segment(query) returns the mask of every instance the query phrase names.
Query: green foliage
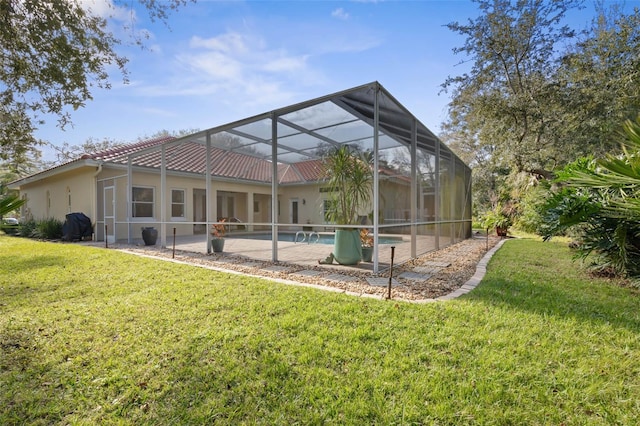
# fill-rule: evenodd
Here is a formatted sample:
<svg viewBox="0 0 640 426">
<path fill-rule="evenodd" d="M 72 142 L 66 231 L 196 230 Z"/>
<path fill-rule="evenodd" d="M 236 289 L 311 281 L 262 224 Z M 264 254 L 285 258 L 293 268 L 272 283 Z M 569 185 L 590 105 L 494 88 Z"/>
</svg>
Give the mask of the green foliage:
<svg viewBox="0 0 640 426">
<path fill-rule="evenodd" d="M 3 232 L 8 235 L 17 235 L 19 232 L 20 228 L 19 224 L 8 223 L 6 220 L 0 220 L 0 231 Z"/>
<path fill-rule="evenodd" d="M 515 2 L 504 0 L 475 0 L 481 13 L 477 17 L 461 23 L 455 22 L 448 24 L 448 28 L 466 38 L 463 46 L 455 49 L 454 53 L 465 53 L 473 65 L 469 72 L 457 77 L 449 77 L 442 87 L 453 90 L 449 121 L 444 126 L 450 133 L 455 134 L 491 168 L 507 168 L 517 173 L 524 172 L 548 177 L 559 160 L 571 158 L 572 151 L 555 138 L 554 128 L 562 126 L 561 114 L 562 98 L 553 77 L 555 72 L 554 52 L 557 46 L 570 41 L 575 35 L 574 31 L 562 24 L 565 13 L 583 3 L 579 0 L 565 0 L 549 2 Z"/>
<path fill-rule="evenodd" d="M 543 224 L 539 230 L 546 240 L 572 228 L 578 234 L 580 255 L 586 257 L 592 253 L 598 254 L 597 268 L 614 271 L 619 274 L 640 277 L 640 149 L 640 115 L 636 122 L 628 121 L 624 125 L 623 155 L 609 155 L 597 161 L 590 158 L 583 158 L 571 164 L 558 173 L 558 182 L 564 186 L 548 197 Z"/>
<path fill-rule="evenodd" d="M 331 151 L 325 158 L 324 162 L 328 179 L 328 186 L 330 193 L 330 207 L 327 215 L 329 220 L 340 225 L 346 225 L 357 224 L 358 215 L 363 209 L 368 207 L 372 196 L 373 175 L 372 166 L 372 153 L 362 153 L 346 145 L 344 145 Z"/>
<path fill-rule="evenodd" d="M 564 25 L 563 16 L 572 9 L 582 7 L 583 1 L 521 2 L 480 0 L 475 2 L 480 12 L 477 18 L 449 24 L 450 29 L 466 38 L 464 44 L 453 52 L 466 54 L 472 68 L 468 73 L 447 79 L 442 87 L 453 92 L 449 118 L 443 127 L 449 144 L 467 160 L 474 171 L 474 204 L 480 212 L 490 207 L 492 197 L 523 171 L 542 181 L 554 179 L 553 172 L 580 157 L 591 154 L 599 157 L 618 150 L 613 137 L 621 122 L 634 117 L 640 107 L 640 23 L 640 8 L 626 14 L 618 4 L 596 2 L 597 17 L 579 39 L 568 25 Z M 516 225 L 530 229 L 536 226 L 535 199 L 529 198 L 529 205 L 521 205 L 521 220 Z M 630 202 L 628 208 L 640 208 L 640 203 Z"/>
<path fill-rule="evenodd" d="M 547 181 L 541 181 L 536 186 L 529 188 L 523 192 L 521 200 L 519 204 L 519 215 L 514 225 L 520 230 L 529 233 L 537 233 L 541 226 L 543 226 L 541 212 L 545 204 L 547 194 L 549 193 L 550 187 Z"/>
<path fill-rule="evenodd" d="M 0 197 L 0 220 L 3 216 L 15 211 L 19 208 L 26 203 L 26 199 L 21 199 L 18 195 L 12 194 Z"/>
<path fill-rule="evenodd" d="M 34 238 L 47 239 L 49 240 L 54 239 L 58 239 L 62 237 L 62 232 L 63 222 L 57 219 L 53 218 L 48 218 L 42 220 L 36 221 L 36 226 L 35 231 L 33 235 Z"/>
<path fill-rule="evenodd" d="M 640 416 L 635 390 L 640 386 L 638 371 L 640 304 L 637 291 L 585 276 L 563 244 L 519 240 L 509 241 L 494 255 L 482 284 L 463 298 L 443 303 L 415 304 L 354 297 L 136 256 L 116 251 L 69 244 L 55 244 L 0 236 L 0 286 L 2 293 L 0 333 L 0 424 L 220 424 L 470 425 L 509 424 L 634 424 Z"/>
<path fill-rule="evenodd" d="M 114 5 L 109 17 L 100 16 L 85 2 L 49 0 L 31 1 L 12 1 L 2 0 L 0 4 L 0 43 L 3 59 L 0 68 L 0 160 L 10 159 L 17 164 L 27 161 L 27 156 L 31 148 L 40 143 L 32 133 L 42 122 L 42 116 L 50 114 L 57 116 L 59 125 L 63 127 L 71 121 L 68 110 L 81 108 L 87 101 L 92 99 L 91 91 L 95 88 L 111 88 L 110 70 L 119 69 L 127 80 L 126 58 L 115 51 L 122 43 L 114 29 L 123 13 L 120 5 Z M 157 1 L 153 0 L 141 0 L 151 16 L 166 22 L 167 12 L 185 4 L 186 0 Z M 134 37 L 133 41 L 142 46 L 142 39 Z M 130 24 L 119 22 L 126 27 Z"/>
<path fill-rule="evenodd" d="M 485 213 L 482 217 L 481 221 L 484 229 L 490 229 L 499 228 L 505 230 L 509 228 L 513 223 L 512 217 L 507 214 L 501 206 L 496 208 Z"/>
<path fill-rule="evenodd" d="M 640 51 L 640 9 L 636 7 L 632 12 L 626 14 L 618 2 L 597 2 L 596 6 L 598 14 L 593 20 L 587 36 L 565 54 L 562 58 L 558 75 L 559 85 L 565 88 L 567 102 L 564 121 L 567 125 L 559 129 L 561 137 L 572 141 L 574 146 L 587 148 L 587 152 L 600 156 L 617 147 L 613 143 L 620 123 L 633 118 L 640 109 L 640 56 L 635 53 Z M 608 10 L 603 6 L 608 3 Z"/>
<path fill-rule="evenodd" d="M 18 235 L 22 237 L 29 238 L 35 238 L 37 226 L 37 222 L 35 220 L 31 219 L 25 222 L 21 223 L 20 222 L 19 228 Z"/>
<path fill-rule="evenodd" d="M 49 219 L 35 220 L 32 219 L 20 224 L 18 228 L 17 234 L 22 237 L 31 238 L 51 240 L 62 238 L 62 230 L 63 224 L 60 220 L 53 218 L 47 218 Z"/>
</svg>

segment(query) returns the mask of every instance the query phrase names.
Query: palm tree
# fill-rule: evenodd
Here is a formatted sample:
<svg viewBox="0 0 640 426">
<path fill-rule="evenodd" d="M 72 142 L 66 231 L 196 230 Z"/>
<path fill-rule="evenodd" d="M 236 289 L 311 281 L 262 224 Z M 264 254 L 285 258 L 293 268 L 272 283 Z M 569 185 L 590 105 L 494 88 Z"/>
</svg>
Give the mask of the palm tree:
<svg viewBox="0 0 640 426">
<path fill-rule="evenodd" d="M 623 127 L 622 154 L 618 155 L 609 154 L 601 160 L 581 159 L 571 164 L 558 174 L 560 182 L 566 186 L 547 200 L 543 231 L 545 240 L 570 228 L 578 230 L 580 243 L 579 248 L 583 259 L 593 252 L 599 255 L 598 268 L 605 270 L 612 270 L 622 275 L 640 277 L 640 114 L 636 121 L 627 120 Z"/>
<path fill-rule="evenodd" d="M 365 207 L 369 207 L 372 195 L 373 173 L 371 165 L 372 153 L 363 153 L 345 145 L 333 150 L 325 159 L 330 197 L 330 209 L 327 215 L 329 220 L 338 225 L 356 225 L 358 221 L 358 215 Z M 336 230 L 334 251 L 328 259 L 335 259 L 339 264 L 350 265 L 356 264 L 361 260 L 362 254 L 359 231 L 355 229 L 348 229 L 342 228 Z"/>
<path fill-rule="evenodd" d="M 7 195 L 0 199 L 0 219 L 5 215 L 14 211 L 21 207 L 26 201 L 26 199 L 21 199 L 16 195 Z"/>
</svg>

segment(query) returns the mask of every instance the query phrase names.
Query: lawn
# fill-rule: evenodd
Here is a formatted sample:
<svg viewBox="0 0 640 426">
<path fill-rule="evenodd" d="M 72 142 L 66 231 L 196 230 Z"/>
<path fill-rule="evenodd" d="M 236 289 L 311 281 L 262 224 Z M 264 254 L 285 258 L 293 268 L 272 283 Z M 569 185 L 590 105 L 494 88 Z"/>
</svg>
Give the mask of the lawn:
<svg viewBox="0 0 640 426">
<path fill-rule="evenodd" d="M 187 424 L 408 424 L 634 424 L 640 416 L 640 300 L 639 291 L 586 275 L 564 244 L 511 239 L 494 255 L 482 284 L 463 298 L 424 305 L 360 298 L 223 273 L 103 249 L 0 236 L 0 424 L 153 424 L 164 425 Z"/>
</svg>

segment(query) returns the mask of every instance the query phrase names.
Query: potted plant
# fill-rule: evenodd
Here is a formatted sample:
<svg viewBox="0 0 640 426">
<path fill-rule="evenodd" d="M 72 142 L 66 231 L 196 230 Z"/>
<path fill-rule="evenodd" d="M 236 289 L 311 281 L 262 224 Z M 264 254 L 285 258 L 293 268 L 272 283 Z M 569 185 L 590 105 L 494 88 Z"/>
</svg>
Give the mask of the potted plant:
<svg viewBox="0 0 640 426">
<path fill-rule="evenodd" d="M 364 228 L 360 230 L 360 237 L 362 254 L 361 259 L 365 262 L 371 262 L 373 253 L 373 236 L 368 229 Z"/>
<path fill-rule="evenodd" d="M 224 223 L 226 222 L 226 218 L 219 220 L 219 223 L 212 225 L 211 232 L 212 240 L 211 240 L 213 252 L 219 253 L 223 251 L 224 245 L 224 236 L 226 231 Z"/>
<path fill-rule="evenodd" d="M 331 151 L 325 159 L 325 165 L 328 178 L 328 186 L 330 197 L 330 207 L 327 215 L 329 220 L 338 225 L 358 225 L 358 214 L 365 208 L 370 208 L 370 201 L 372 196 L 373 174 L 371 163 L 371 153 L 360 152 L 351 147 L 345 145 Z M 339 264 L 348 265 L 356 265 L 362 258 L 362 248 L 358 228 L 337 228 L 335 238 L 333 257 Z"/>
<path fill-rule="evenodd" d="M 490 211 L 486 212 L 482 219 L 483 227 L 486 229 L 495 229 L 498 236 L 503 237 L 507 237 L 508 228 L 512 225 L 513 221 L 511 217 L 502 207 L 498 206 Z"/>
</svg>

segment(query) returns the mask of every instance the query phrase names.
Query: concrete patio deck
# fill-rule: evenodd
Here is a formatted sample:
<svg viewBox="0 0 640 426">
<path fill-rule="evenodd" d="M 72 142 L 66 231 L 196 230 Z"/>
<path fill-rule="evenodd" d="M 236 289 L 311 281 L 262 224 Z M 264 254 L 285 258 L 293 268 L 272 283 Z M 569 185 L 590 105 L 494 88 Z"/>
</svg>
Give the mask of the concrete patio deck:
<svg viewBox="0 0 640 426">
<path fill-rule="evenodd" d="M 278 241 L 277 261 L 296 264 L 303 266 L 313 266 L 336 270 L 348 270 L 373 271 L 373 262 L 363 262 L 353 266 L 344 266 L 336 263 L 328 265 L 319 265 L 318 260 L 327 258 L 333 249 L 333 244 L 311 243 L 299 243 Z M 233 256 L 242 256 L 252 260 L 272 262 L 272 244 L 271 240 L 240 238 L 234 238 L 232 234 L 224 238 L 225 242 L 223 254 Z M 411 260 L 411 245 L 409 235 L 392 235 L 400 240 L 396 243 L 390 244 L 379 244 L 379 271 L 382 272 L 389 268 L 391 260 L 391 246 L 395 247 L 393 263 L 397 265 Z M 208 235 L 179 236 L 175 237 L 175 250 L 206 254 Z M 417 250 L 420 255 L 437 249 L 434 236 L 418 236 Z M 172 235 L 166 238 L 166 249 L 172 249 L 174 244 Z M 140 246 L 145 245 L 141 238 L 133 238 L 133 244 Z M 161 242 L 159 237 L 155 246 L 160 248 Z M 118 241 L 119 244 L 123 244 L 127 241 Z M 440 248 L 447 246 L 441 243 Z"/>
</svg>

